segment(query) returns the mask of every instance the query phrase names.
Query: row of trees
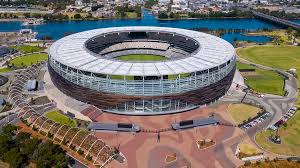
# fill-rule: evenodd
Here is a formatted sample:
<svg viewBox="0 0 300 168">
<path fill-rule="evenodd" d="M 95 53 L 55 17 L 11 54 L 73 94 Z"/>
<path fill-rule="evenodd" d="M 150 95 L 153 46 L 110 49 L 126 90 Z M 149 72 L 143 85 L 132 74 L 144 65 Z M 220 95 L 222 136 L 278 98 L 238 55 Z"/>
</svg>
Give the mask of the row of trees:
<svg viewBox="0 0 300 168">
<path fill-rule="evenodd" d="M 194 18 L 215 18 L 230 17 L 234 18 L 235 17 L 252 17 L 252 16 L 251 12 L 247 11 L 235 10 L 232 11 L 227 13 L 221 12 L 211 12 L 208 14 L 204 14 L 192 12 L 190 12 L 185 16 L 183 17 Z M 159 12 L 158 18 L 162 19 L 166 19 L 170 18 L 172 19 L 181 18 L 183 15 L 178 14 L 180 13 L 176 13 L 170 12 L 171 13 L 162 12 L 160 14 Z"/>
<path fill-rule="evenodd" d="M 0 18 L 8 19 L 9 17 L 9 19 L 13 18 L 17 18 L 19 17 L 15 14 L 11 13 L 0 13 Z"/>
<path fill-rule="evenodd" d="M 22 132 L 17 133 L 18 127 L 13 125 L 7 125 L 2 128 L 2 132 L 0 135 L 0 159 L 5 162 L 9 164 L 11 168 L 19 168 L 28 166 L 30 163 L 34 163 L 37 168 L 49 168 L 53 167 L 62 168 L 68 168 L 68 160 L 65 153 L 62 148 L 58 145 L 53 144 L 51 141 L 42 141 L 36 138 L 32 138 L 30 134 Z"/>
</svg>

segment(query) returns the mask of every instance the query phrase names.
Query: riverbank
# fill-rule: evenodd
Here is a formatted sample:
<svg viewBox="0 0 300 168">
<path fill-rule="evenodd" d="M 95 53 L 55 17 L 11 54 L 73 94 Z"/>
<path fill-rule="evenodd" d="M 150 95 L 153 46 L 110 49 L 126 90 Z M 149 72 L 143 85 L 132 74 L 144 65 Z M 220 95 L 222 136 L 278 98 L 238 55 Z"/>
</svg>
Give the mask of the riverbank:
<svg viewBox="0 0 300 168">
<path fill-rule="evenodd" d="M 185 17 L 181 18 L 168 18 L 164 19 L 156 17 L 157 20 L 164 21 L 169 21 L 184 20 L 202 20 L 217 19 L 251 19 L 255 17 L 210 17 L 194 18 L 183 18 Z"/>
<path fill-rule="evenodd" d="M 63 21 L 61 22 L 72 21 L 91 21 L 108 20 L 138 20 L 143 18 L 141 17 L 127 17 L 129 18 L 123 17 L 106 18 L 102 18 L 98 17 L 100 18 L 89 18 L 73 19 L 75 18 L 71 19 L 58 19 L 50 20 L 46 20 L 46 22 L 50 22 L 54 21 L 58 22 Z M 6 19 L 0 19 L 0 22 L 25 22 L 30 20 L 26 18 L 8 18 Z M 36 19 L 38 19 L 37 17 Z"/>
</svg>

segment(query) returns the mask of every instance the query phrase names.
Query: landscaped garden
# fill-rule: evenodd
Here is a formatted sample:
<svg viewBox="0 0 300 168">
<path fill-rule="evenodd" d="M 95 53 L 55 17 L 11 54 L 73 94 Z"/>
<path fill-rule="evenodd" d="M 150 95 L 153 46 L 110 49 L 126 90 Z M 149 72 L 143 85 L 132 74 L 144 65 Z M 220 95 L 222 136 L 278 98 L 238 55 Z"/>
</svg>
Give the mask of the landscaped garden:
<svg viewBox="0 0 300 168">
<path fill-rule="evenodd" d="M 48 59 L 48 55 L 46 54 L 28 54 L 30 55 L 26 55 L 18 57 L 10 61 L 9 60 L 9 65 L 12 66 L 19 67 L 30 66 L 34 64 L 36 64 L 42 61 L 44 61 Z"/>
<path fill-rule="evenodd" d="M 295 155 L 299 156 L 300 154 L 300 140 L 299 142 L 300 136 L 300 111 L 298 110 L 294 116 L 292 118 L 288 120 L 286 126 L 285 124 L 279 128 L 278 133 L 281 139 L 281 144 L 276 144 L 270 141 L 270 136 L 276 134 L 276 132 L 271 130 L 265 130 L 261 132 L 256 135 L 256 140 L 259 145 L 265 149 L 272 152 L 280 154 L 289 155 Z"/>
<path fill-rule="evenodd" d="M 259 112 L 262 112 L 262 109 L 259 108 L 251 105 L 245 104 L 241 104 L 241 103 L 239 104 L 230 104 L 228 107 L 227 111 L 228 111 L 230 115 L 233 119 L 236 124 L 242 124 L 242 123 L 247 121 L 250 118 L 252 118 L 258 115 Z"/>
<path fill-rule="evenodd" d="M 261 154 L 261 151 L 257 149 L 254 145 L 247 143 L 242 143 L 238 145 L 238 146 L 240 150 L 238 156 L 240 159 L 245 157 L 249 157 Z"/>
<path fill-rule="evenodd" d="M 300 167 L 300 163 L 296 161 L 283 160 L 279 160 L 278 159 L 274 160 L 271 161 L 269 160 L 263 161 L 257 161 L 252 163 L 250 162 L 246 162 L 245 165 L 244 165 L 239 168 L 298 168 Z"/>
<path fill-rule="evenodd" d="M 246 64 L 238 63 L 237 62 L 237 67 L 240 71 L 247 70 L 252 70 L 254 71 L 245 72 L 241 72 L 241 73 L 245 79 L 245 83 L 252 89 L 255 91 L 262 93 L 266 93 L 278 95 L 284 95 L 284 89 L 283 91 L 284 85 L 284 77 L 278 74 L 277 72 L 273 71 L 263 70 Z"/>
<path fill-rule="evenodd" d="M 64 124 L 69 126 L 74 127 L 77 125 L 75 120 L 71 119 L 68 117 L 62 114 L 58 111 L 50 111 L 52 112 L 48 112 L 44 115 L 48 118 L 52 120 L 61 124 Z"/>
<path fill-rule="evenodd" d="M 169 163 L 177 160 L 177 156 L 176 153 L 172 153 L 174 154 L 170 154 L 166 156 L 165 161 L 167 163 Z"/>
<path fill-rule="evenodd" d="M 208 139 L 200 139 L 202 140 L 197 140 L 196 144 L 199 149 L 205 149 L 210 147 L 216 144 L 216 142 L 212 140 Z"/>
</svg>

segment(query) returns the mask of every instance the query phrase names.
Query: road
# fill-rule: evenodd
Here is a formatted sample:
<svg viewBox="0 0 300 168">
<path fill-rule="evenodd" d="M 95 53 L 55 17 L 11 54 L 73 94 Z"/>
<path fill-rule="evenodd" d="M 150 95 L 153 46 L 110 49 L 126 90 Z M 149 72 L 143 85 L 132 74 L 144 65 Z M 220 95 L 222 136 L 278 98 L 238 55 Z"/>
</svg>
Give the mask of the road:
<svg viewBox="0 0 300 168">
<path fill-rule="evenodd" d="M 298 82 L 296 78 L 292 75 L 286 72 L 279 69 L 269 67 L 251 62 L 242 58 L 238 57 L 238 60 L 242 63 L 255 66 L 261 69 L 275 71 L 285 76 L 286 77 L 285 81 L 284 90 L 288 93 L 284 96 L 280 96 L 267 94 L 263 97 L 259 97 L 256 95 L 249 93 L 245 96 L 245 93 L 241 92 L 234 92 L 229 96 L 225 96 L 221 101 L 230 102 L 239 102 L 245 97 L 243 101 L 249 103 L 258 105 L 263 107 L 266 111 L 272 113 L 272 116 L 263 122 L 251 128 L 246 130 L 245 132 L 256 145 L 265 152 L 269 156 L 286 158 L 291 156 L 278 155 L 264 150 L 256 143 L 255 136 L 257 133 L 265 129 L 269 126 L 274 124 L 282 118 L 294 104 L 297 100 L 298 90 Z M 235 140 L 238 141 L 238 139 Z"/>
</svg>

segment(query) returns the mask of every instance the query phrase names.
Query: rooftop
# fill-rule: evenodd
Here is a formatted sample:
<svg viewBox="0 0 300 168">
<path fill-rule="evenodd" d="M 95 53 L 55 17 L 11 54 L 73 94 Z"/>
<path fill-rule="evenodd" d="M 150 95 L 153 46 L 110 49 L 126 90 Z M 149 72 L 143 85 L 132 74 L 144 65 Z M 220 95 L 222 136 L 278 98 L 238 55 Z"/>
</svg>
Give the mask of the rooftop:
<svg viewBox="0 0 300 168">
<path fill-rule="evenodd" d="M 230 60 L 233 60 L 235 56 L 235 51 L 232 45 L 224 40 L 215 36 L 199 32 L 184 29 L 160 27 L 136 26 L 138 27 L 119 27 L 98 29 L 77 33 L 63 38 L 54 43 L 51 47 L 49 53 L 52 58 L 61 63 L 67 66 L 84 71 L 100 74 L 134 76 L 157 76 L 188 73 L 209 69 L 223 64 Z M 160 31 L 180 34 L 196 40 L 200 45 L 199 49 L 188 57 L 176 60 L 169 60 L 158 62 L 138 62 L 138 63 L 113 60 L 97 56 L 86 49 L 85 45 L 88 40 L 99 35 L 111 32 L 117 32 L 119 31 Z"/>
</svg>

